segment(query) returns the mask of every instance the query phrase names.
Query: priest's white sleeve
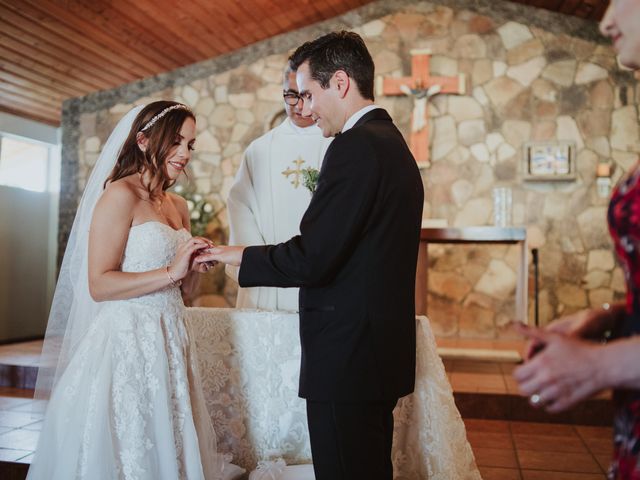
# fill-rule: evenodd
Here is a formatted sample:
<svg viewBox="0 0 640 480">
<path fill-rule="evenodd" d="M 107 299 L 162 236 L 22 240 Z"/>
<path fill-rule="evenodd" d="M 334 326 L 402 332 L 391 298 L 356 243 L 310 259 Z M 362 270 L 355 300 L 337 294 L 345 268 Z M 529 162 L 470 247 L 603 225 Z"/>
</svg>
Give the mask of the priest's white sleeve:
<svg viewBox="0 0 640 480">
<path fill-rule="evenodd" d="M 258 222 L 258 209 L 257 198 L 253 182 L 253 178 L 251 165 L 252 161 L 252 144 L 246 151 L 229 193 L 227 205 L 230 233 L 229 244 L 242 246 L 261 245 L 266 244 Z M 237 282 L 239 268 L 232 266 L 225 266 L 225 273 Z"/>
</svg>

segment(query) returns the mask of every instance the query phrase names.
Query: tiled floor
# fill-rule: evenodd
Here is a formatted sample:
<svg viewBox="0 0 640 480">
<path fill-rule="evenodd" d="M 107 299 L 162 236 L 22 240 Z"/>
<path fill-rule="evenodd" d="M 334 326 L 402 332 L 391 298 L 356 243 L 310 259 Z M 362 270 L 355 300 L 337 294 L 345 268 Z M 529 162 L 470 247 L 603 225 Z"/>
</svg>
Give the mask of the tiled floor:
<svg viewBox="0 0 640 480">
<path fill-rule="evenodd" d="M 600 480 L 604 478 L 611 451 L 611 428 L 601 427 L 465 418 L 468 437 L 484 480 Z M 32 398 L 33 391 L 0 386 L 0 461 L 30 463 L 33 455 L 42 421 L 42 416 Z M 448 359 L 444 361 L 450 381 L 455 392 L 515 394 L 517 390 L 510 374 L 515 365 L 510 364 Z M 33 365 L 38 353 L 39 343 L 29 342 L 24 348 L 15 346 L 0 346 L 0 363 L 26 364 Z M 487 348 L 487 342 L 473 343 L 465 341 L 463 346 L 471 348 Z M 519 348 L 523 345 L 501 343 L 497 348 Z M 452 342 L 438 340 L 439 345 L 450 346 Z"/>
<path fill-rule="evenodd" d="M 42 422 L 42 412 L 38 411 L 37 404 L 32 398 L 33 391 L 0 386 L 0 461 L 11 462 L 30 463 L 33 452 L 36 446 Z"/>
<path fill-rule="evenodd" d="M 611 429 L 607 427 L 592 427 L 524 422 L 511 422 L 496 420 L 485 420 L 465 419 L 468 438 L 474 451 L 478 465 L 484 480 L 512 480 L 601 480 L 606 478 L 605 474 L 611 454 Z"/>
<path fill-rule="evenodd" d="M 487 393 L 517 393 L 516 385 L 511 376 L 511 372 L 515 367 L 515 363 L 502 363 L 468 360 L 470 359 L 453 359 L 445 357 L 443 360 L 448 377 L 454 391 L 474 393 L 478 392 Z M 522 352 L 525 345 L 523 341 L 489 340 L 438 338 L 436 340 L 438 347 L 462 349 L 480 349 L 488 351 L 507 350 Z"/>
</svg>

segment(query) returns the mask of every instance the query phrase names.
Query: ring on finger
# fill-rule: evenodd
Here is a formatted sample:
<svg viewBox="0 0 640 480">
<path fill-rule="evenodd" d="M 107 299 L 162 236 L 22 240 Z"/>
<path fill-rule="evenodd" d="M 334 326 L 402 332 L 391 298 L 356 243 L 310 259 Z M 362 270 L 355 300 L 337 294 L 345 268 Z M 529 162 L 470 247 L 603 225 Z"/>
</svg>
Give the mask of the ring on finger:
<svg viewBox="0 0 640 480">
<path fill-rule="evenodd" d="M 544 403 L 541 394 L 535 393 L 529 397 L 529 401 L 532 406 L 536 407 L 541 405 Z"/>
</svg>

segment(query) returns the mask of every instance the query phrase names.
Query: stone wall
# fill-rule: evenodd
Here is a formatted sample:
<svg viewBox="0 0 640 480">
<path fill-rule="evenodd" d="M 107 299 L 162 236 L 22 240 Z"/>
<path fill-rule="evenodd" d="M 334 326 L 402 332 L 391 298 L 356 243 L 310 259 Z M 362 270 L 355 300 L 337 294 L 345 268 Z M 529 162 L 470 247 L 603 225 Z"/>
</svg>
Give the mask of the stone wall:
<svg viewBox="0 0 640 480">
<path fill-rule="evenodd" d="M 624 278 L 613 257 L 606 227 L 606 200 L 596 195 L 595 178 L 597 162 L 611 162 L 614 182 L 635 163 L 640 149 L 638 110 L 640 89 L 630 73 L 618 70 L 612 48 L 598 34 L 596 25 L 582 20 L 497 0 L 459 0 L 426 2 L 382 0 L 337 18 L 256 44 L 231 54 L 115 89 L 66 102 L 63 112 L 63 190 L 61 212 L 61 238 L 66 237 L 81 188 L 112 126 L 133 105 L 157 99 L 173 99 L 192 105 L 197 116 L 198 139 L 189 177 L 221 209 L 218 220 L 225 229 L 227 225 L 224 203 L 244 150 L 250 141 L 266 131 L 281 112 L 281 70 L 290 51 L 302 42 L 334 29 L 349 28 L 362 34 L 376 62 L 376 74 L 398 76 L 410 73 L 410 48 L 428 48 L 432 51 L 431 72 L 436 75 L 467 74 L 470 89 L 467 95 L 438 95 L 429 102 L 432 166 L 422 171 L 426 193 L 425 216 L 447 219 L 449 226 L 486 225 L 492 222 L 491 189 L 497 185 L 511 186 L 514 194 L 514 224 L 527 226 L 530 245 L 540 248 L 540 319 L 543 324 L 560 314 L 620 297 L 624 291 Z M 430 312 L 435 331 L 442 335 L 496 337 L 509 336 L 502 327 L 511 317 L 514 307 L 517 249 L 509 246 L 479 247 L 439 246 L 430 248 Z M 532 183 L 523 181 L 523 143 L 533 140 L 572 140 L 577 146 L 577 180 L 563 183 Z M 412 102 L 406 97 L 380 97 L 376 103 L 386 107 L 403 133 L 408 136 Z M 216 285 L 217 289 L 223 280 L 218 271 Z"/>
</svg>

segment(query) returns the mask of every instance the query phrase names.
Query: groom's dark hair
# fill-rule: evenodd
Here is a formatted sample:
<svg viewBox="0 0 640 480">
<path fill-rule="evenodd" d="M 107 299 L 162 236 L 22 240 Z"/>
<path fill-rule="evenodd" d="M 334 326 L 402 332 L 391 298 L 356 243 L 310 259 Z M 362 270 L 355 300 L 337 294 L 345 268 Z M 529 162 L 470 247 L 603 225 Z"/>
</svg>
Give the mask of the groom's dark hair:
<svg viewBox="0 0 640 480">
<path fill-rule="evenodd" d="M 371 56 L 362 38 L 354 32 L 342 31 L 330 33 L 302 45 L 289 57 L 289 65 L 295 72 L 304 62 L 308 61 L 311 77 L 318 82 L 323 89 L 328 88 L 330 79 L 336 71 L 341 70 L 345 71 L 349 77 L 354 79 L 360 93 L 365 99 L 374 100 L 374 64 Z"/>
</svg>

